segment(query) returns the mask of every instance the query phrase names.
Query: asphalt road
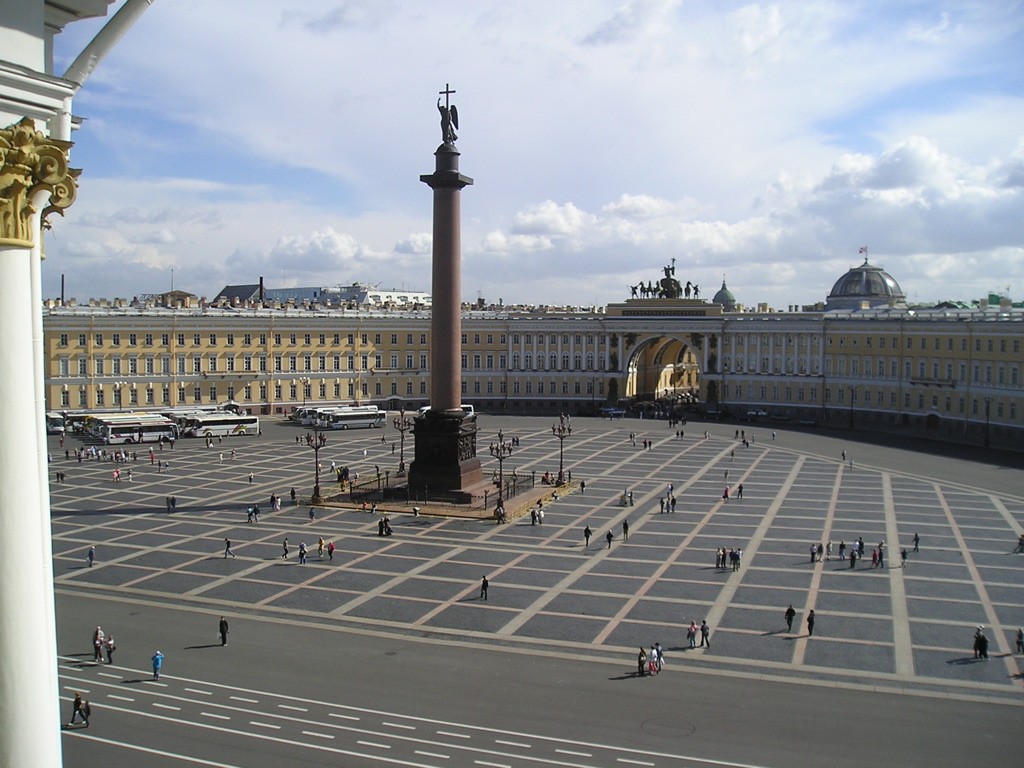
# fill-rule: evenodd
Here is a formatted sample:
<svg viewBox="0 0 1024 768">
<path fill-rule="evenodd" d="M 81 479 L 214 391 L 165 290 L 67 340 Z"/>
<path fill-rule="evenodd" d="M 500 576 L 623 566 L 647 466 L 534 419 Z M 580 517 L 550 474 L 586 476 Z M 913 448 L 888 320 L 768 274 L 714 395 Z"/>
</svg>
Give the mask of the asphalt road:
<svg viewBox="0 0 1024 768">
<path fill-rule="evenodd" d="M 228 647 L 216 640 L 217 615 L 120 600 L 61 596 L 58 600 L 64 710 L 77 689 L 94 703 L 91 728 L 65 731 L 65 768 L 117 765 L 161 766 L 204 765 L 254 768 L 316 765 L 529 766 L 695 766 L 700 765 L 813 766 L 1004 764 L 1023 747 L 1020 706 L 847 689 L 837 684 L 799 685 L 691 671 L 671 657 L 661 676 L 638 678 L 630 658 L 616 664 L 559 654 L 490 649 L 428 638 L 416 640 L 258 619 L 233 619 Z M 93 665 L 79 628 L 99 617 L 121 630 L 114 665 Z M 160 684 L 152 682 L 147 657 L 158 648 L 167 656 Z"/>
</svg>

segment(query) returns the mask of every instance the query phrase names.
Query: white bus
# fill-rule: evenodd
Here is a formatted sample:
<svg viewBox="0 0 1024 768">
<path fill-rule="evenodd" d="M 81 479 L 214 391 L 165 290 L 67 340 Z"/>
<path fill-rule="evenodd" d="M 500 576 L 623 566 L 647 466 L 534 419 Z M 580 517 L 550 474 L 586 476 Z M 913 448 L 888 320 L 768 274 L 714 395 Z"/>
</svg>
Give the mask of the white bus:
<svg viewBox="0 0 1024 768">
<path fill-rule="evenodd" d="M 58 434 L 63 435 L 65 431 L 64 415 L 59 412 L 47 412 L 45 416 L 46 434 Z"/>
<path fill-rule="evenodd" d="M 153 414 L 137 414 L 135 418 L 96 418 L 89 425 L 90 434 L 107 444 L 117 444 L 153 442 L 176 439 L 178 435 L 177 427 L 172 420 Z"/>
<path fill-rule="evenodd" d="M 335 409 L 328 414 L 328 418 L 322 422 L 324 428 L 335 430 L 344 430 L 358 428 L 376 428 L 385 426 L 387 414 L 375 406 L 366 406 L 344 407 Z"/>
<path fill-rule="evenodd" d="M 198 413 L 181 417 L 179 421 L 180 432 L 181 436 L 201 437 L 232 436 L 243 436 L 247 435 L 256 436 L 259 432 L 259 418 L 255 415 L 246 415 L 223 411 L 214 413 Z"/>
</svg>

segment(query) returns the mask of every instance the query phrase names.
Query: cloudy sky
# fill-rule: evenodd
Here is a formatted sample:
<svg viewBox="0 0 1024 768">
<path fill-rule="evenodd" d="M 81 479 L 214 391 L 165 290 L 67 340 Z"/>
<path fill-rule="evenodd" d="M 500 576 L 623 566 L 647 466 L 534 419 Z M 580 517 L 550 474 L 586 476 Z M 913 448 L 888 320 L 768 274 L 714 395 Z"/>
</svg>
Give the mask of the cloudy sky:
<svg viewBox="0 0 1024 768">
<path fill-rule="evenodd" d="M 63 272 L 69 297 L 127 297 L 161 291 L 173 287 L 212 297 L 225 283 L 252 283 L 265 276 L 268 287 L 368 283 L 430 290 L 431 192 L 417 177 L 431 171 L 440 131 L 435 99 L 448 82 L 456 90 L 462 170 L 477 182 L 463 192 L 463 299 L 511 303 L 602 304 L 626 298 L 629 284 L 656 279 L 672 257 L 679 277 L 711 296 L 725 278 L 740 302 L 778 306 L 822 300 L 838 277 L 861 260 L 860 247 L 895 276 L 911 300 L 970 299 L 998 290 L 1024 299 L 1024 3 L 1017 0 L 799 0 L 759 4 L 716 0 L 503 0 L 157 0 L 90 78 L 74 103 L 85 124 L 74 136 L 73 165 L 83 168 L 78 200 L 48 238 L 43 295 L 58 296 Z M 54 71 L 60 75 L 100 26 L 82 21 L 58 37 Z"/>
</svg>

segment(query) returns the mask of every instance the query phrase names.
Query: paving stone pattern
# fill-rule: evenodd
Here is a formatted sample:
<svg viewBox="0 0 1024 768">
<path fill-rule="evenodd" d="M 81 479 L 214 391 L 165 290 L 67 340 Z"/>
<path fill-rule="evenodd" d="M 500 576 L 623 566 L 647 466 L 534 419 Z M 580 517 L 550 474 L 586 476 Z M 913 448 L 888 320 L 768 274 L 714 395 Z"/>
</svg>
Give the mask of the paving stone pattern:
<svg viewBox="0 0 1024 768">
<path fill-rule="evenodd" d="M 155 456 L 171 466 L 161 473 L 140 450 L 131 481 L 113 482 L 110 462 L 66 460 L 54 441 L 53 468 L 67 472 L 67 484 L 51 486 L 56 588 L 100 591 L 209 606 L 215 612 L 234 608 L 528 646 L 580 654 L 627 655 L 660 640 L 669 664 L 857 684 L 908 686 L 1000 696 L 1024 692 L 1019 656 L 1012 655 L 1016 628 L 1024 623 L 1024 556 L 1010 552 L 1024 523 L 1023 499 L 900 473 L 899 467 L 872 468 L 866 458 L 851 469 L 836 457 L 801 452 L 798 437 L 744 446 L 722 430 L 704 440 L 702 424 L 680 439 L 664 424 L 643 423 L 654 449 L 634 447 L 626 434 L 639 423 L 576 420 L 572 437 L 564 442 L 565 464 L 588 485 L 545 505 L 544 525 L 531 525 L 528 514 L 499 527 L 490 522 L 391 514 L 394 537 L 377 537 L 377 518 L 353 509 L 321 509 L 311 524 L 307 507 L 291 507 L 288 489 L 311 484 L 312 451 L 294 444 L 295 428 L 267 423 L 264 438 L 234 438 L 206 449 L 201 441 L 182 441 Z M 557 472 L 558 444 L 543 418 L 493 420 L 522 441 L 506 468 Z M 378 431 L 333 433 L 321 457 L 366 474 L 398 462 Z M 885 568 L 839 560 L 839 544 L 860 538 L 870 550 L 886 541 Z M 706 618 L 712 628 L 710 649 L 688 650 L 685 627 Z M 991 642 L 989 662 L 975 661 L 970 642 L 976 624 L 985 626 Z M 740 570 L 715 568 L 718 547 L 742 549 Z M 809 547 L 832 540 L 832 559 L 812 564 Z M 899 548 L 911 549 L 917 531 L 922 548 L 900 569 Z M 670 482 L 677 500 L 676 512 L 658 512 Z M 316 555 L 319 535 L 337 546 L 332 560 Z M 245 507 L 256 502 L 263 512 L 259 524 L 246 524 Z M 744 483 L 744 498 L 724 500 L 723 489 Z M 786 631 L 783 612 L 792 603 L 797 612 L 792 633 Z M 480 600 L 479 584 L 485 574 L 490 581 L 489 600 Z M 281 513 L 270 512 L 271 492 L 285 500 Z M 811 608 L 817 617 L 813 639 L 804 622 Z M 298 545 L 306 542 L 309 564 L 298 564 Z M 92 569 L 84 562 L 90 544 L 98 548 Z M 177 496 L 177 512 L 168 515 L 164 499 Z M 224 538 L 231 539 L 235 558 L 224 558 Z M 583 546 L 583 527 L 594 530 L 589 548 Z M 621 506 L 621 495 L 631 490 L 635 505 Z M 622 521 L 629 521 L 629 541 L 623 541 Z M 291 553 L 281 557 L 285 537 Z"/>
</svg>

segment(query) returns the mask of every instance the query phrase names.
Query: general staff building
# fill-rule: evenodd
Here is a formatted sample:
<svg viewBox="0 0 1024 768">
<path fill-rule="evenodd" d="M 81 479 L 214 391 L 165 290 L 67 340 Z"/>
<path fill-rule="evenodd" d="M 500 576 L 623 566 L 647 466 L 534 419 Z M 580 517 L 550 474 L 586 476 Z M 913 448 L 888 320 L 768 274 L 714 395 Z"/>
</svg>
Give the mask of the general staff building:
<svg viewBox="0 0 1024 768">
<path fill-rule="evenodd" d="M 840 278 L 822 305 L 785 311 L 749 311 L 738 305 L 725 284 L 712 300 L 638 297 L 597 309 L 465 305 L 463 314 L 462 383 L 464 400 L 483 412 L 543 413 L 593 411 L 605 405 L 652 402 L 687 404 L 713 416 L 743 416 L 752 412 L 802 423 L 911 428 L 970 438 L 1013 440 L 1022 436 L 1022 353 L 1024 307 L 994 296 L 967 306 L 909 307 L 895 279 L 866 261 Z M 285 413 L 300 404 L 374 403 L 392 410 L 427 405 L 431 362 L 429 296 L 418 294 L 414 302 L 364 301 L 325 292 L 307 297 L 272 298 L 259 287 L 259 294 L 226 290 L 210 303 L 180 292 L 128 301 L 47 302 L 44 308 L 45 390 L 48 410 L 177 407 L 235 401 L 259 414 Z"/>
</svg>

